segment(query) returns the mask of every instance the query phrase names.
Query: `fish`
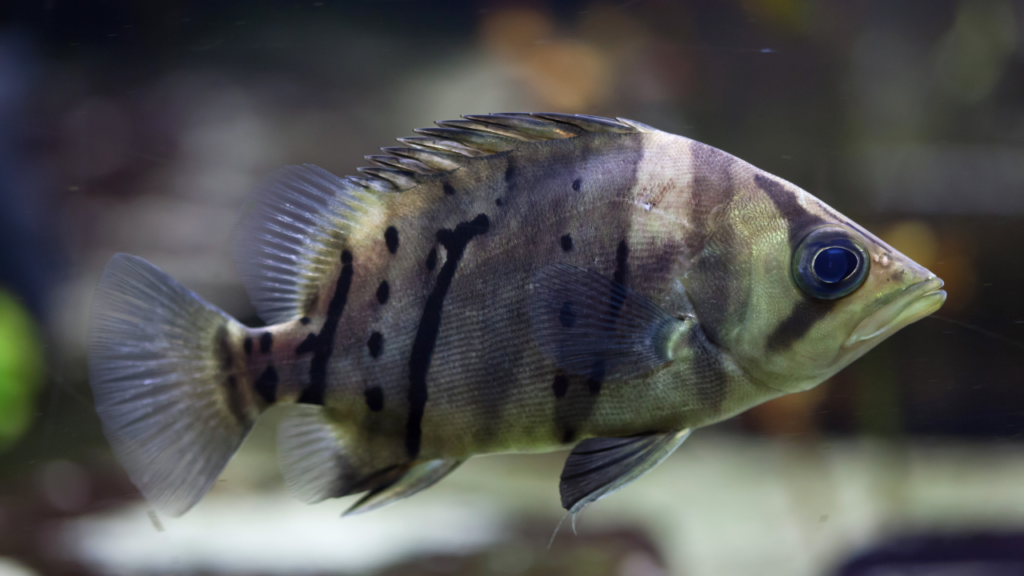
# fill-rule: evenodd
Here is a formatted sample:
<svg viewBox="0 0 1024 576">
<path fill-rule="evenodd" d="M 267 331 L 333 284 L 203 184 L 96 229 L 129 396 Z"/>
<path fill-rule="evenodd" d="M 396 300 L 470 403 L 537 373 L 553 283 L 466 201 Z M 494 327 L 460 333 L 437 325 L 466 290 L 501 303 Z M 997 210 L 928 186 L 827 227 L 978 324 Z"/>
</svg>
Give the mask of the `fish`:
<svg viewBox="0 0 1024 576">
<path fill-rule="evenodd" d="M 87 364 L 97 412 L 114 455 L 151 505 L 172 516 L 186 513 L 208 491 L 259 416 L 272 406 L 285 406 L 278 432 L 278 455 L 287 490 L 305 503 L 363 493 L 347 513 L 366 513 L 417 493 L 437 483 L 474 455 L 570 450 L 558 485 L 562 506 L 571 513 L 632 483 L 672 454 L 695 429 L 716 423 L 779 396 L 813 388 L 899 330 L 939 309 L 945 300 L 942 280 L 806 191 L 712 146 L 629 120 L 554 113 L 501 113 L 441 121 L 370 157 L 357 176 L 339 177 L 313 165 L 284 167 L 263 180 L 238 227 L 234 249 L 239 276 L 265 326 L 246 327 L 138 256 L 113 255 L 101 276 L 90 314 Z"/>
</svg>

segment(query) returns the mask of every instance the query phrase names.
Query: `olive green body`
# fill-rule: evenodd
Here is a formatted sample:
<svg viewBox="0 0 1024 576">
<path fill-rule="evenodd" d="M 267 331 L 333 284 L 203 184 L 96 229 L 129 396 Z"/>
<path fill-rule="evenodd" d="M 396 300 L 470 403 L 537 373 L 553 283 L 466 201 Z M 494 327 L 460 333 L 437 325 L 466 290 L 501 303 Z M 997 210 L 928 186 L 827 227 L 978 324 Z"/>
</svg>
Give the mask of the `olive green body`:
<svg viewBox="0 0 1024 576">
<path fill-rule="evenodd" d="M 527 312 L 528 285 L 535 271 L 556 261 L 622 278 L 625 285 L 675 315 L 691 311 L 688 274 L 715 230 L 716 218 L 734 197 L 759 193 L 752 178 L 757 169 L 725 153 L 691 140 L 661 132 L 649 134 L 587 134 L 571 139 L 522 144 L 514 150 L 471 160 L 466 166 L 399 193 L 385 194 L 348 240 L 353 277 L 330 360 L 325 406 L 330 419 L 380 461 L 405 459 L 410 380 L 410 358 L 426 306 L 451 257 L 436 236 L 486 214 L 488 229 L 467 242 L 443 301 L 440 325 L 426 380 L 428 396 L 422 422 L 422 458 L 464 458 L 480 453 L 552 450 L 587 437 L 674 431 L 711 424 L 782 393 L 752 380 L 712 338 L 725 327 L 708 332 L 699 327 L 686 338 L 676 360 L 642 378 L 603 382 L 598 391 L 587 385 L 585 376 L 564 374 L 537 348 Z M 294 351 L 309 334 L 320 330 L 341 271 L 325 279 L 306 326 L 298 321 L 273 327 L 275 364 L 282 377 L 280 400 L 296 400 L 309 381 L 311 359 Z M 388 226 L 397 229 L 398 247 L 392 255 L 384 237 Z M 374 332 L 381 334 L 381 351 L 374 358 L 367 343 Z M 253 379 L 264 369 L 266 359 L 255 358 L 251 370 Z M 385 280 L 390 294 L 382 305 L 376 292 Z M 721 308 L 712 307 L 717 321 L 726 319 Z M 381 402 L 371 409 L 368 393 Z M 437 254 L 432 270 L 428 264 L 432 250 Z"/>
<path fill-rule="evenodd" d="M 771 398 L 816 386 L 904 326 L 937 310 L 945 300 L 941 280 L 807 192 L 715 148 L 624 119 L 558 114 L 496 114 L 442 122 L 372 160 L 360 177 L 341 178 L 313 166 L 284 168 L 264 180 L 254 209 L 243 218 L 236 250 L 240 275 L 266 327 L 248 329 L 140 258 L 116 254 L 101 278 L 90 327 L 90 379 L 103 427 L 119 460 L 149 500 L 177 515 L 191 508 L 207 491 L 260 414 L 275 403 L 291 405 L 278 433 L 285 484 L 307 503 L 368 491 L 350 511 L 369 511 L 429 487 L 476 453 L 546 451 L 574 445 L 561 479 L 562 504 L 573 513 L 631 482 L 669 456 L 694 429 L 724 419 Z"/>
</svg>

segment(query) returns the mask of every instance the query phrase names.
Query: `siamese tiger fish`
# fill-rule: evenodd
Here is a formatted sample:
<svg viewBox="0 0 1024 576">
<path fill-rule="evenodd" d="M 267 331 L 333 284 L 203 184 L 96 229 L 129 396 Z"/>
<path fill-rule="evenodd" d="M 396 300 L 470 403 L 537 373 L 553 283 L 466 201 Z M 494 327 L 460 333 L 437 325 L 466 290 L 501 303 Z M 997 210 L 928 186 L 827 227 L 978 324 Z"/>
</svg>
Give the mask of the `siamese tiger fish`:
<svg viewBox="0 0 1024 576">
<path fill-rule="evenodd" d="M 507 113 L 444 120 L 374 157 L 358 177 L 339 177 L 312 165 L 286 167 L 267 177 L 238 229 L 235 254 L 241 279 L 266 327 L 247 328 L 143 259 L 115 254 L 102 275 L 92 308 L 88 360 L 96 407 L 114 454 L 147 500 L 167 514 L 182 515 L 205 495 L 260 414 L 275 404 L 290 405 L 278 433 L 282 473 L 290 492 L 308 503 L 365 492 L 348 513 L 377 509 L 435 484 L 474 454 L 571 450 L 560 479 L 561 503 L 571 514 L 629 484 L 670 456 L 694 429 L 715 423 L 776 397 L 814 387 L 899 330 L 939 309 L 946 297 L 941 279 L 800 188 L 715 148 L 629 120 L 580 115 Z"/>
</svg>

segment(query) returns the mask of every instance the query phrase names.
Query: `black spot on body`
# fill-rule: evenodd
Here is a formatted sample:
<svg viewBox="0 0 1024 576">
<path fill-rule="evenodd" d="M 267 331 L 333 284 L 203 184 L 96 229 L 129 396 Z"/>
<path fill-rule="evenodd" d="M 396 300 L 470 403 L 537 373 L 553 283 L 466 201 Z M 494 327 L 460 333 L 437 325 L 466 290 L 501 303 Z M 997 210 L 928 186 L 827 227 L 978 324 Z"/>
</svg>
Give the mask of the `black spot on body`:
<svg viewBox="0 0 1024 576">
<path fill-rule="evenodd" d="M 277 386 L 279 382 L 279 376 L 274 366 L 268 366 L 257 379 L 254 384 L 255 390 L 267 405 L 272 404 L 276 401 Z"/>
<path fill-rule="evenodd" d="M 428 254 L 427 258 L 425 263 L 428 270 L 433 271 L 437 264 L 437 252 L 436 248 L 432 248 Z"/>
<path fill-rule="evenodd" d="M 379 386 L 374 386 L 366 389 L 364 392 L 366 404 L 372 412 L 379 412 L 383 410 L 384 406 L 384 394 L 382 388 Z"/>
<path fill-rule="evenodd" d="M 559 322 L 562 327 L 571 329 L 575 326 L 577 317 L 569 301 L 564 301 L 559 311 Z"/>
<path fill-rule="evenodd" d="M 578 178 L 572 182 L 572 189 L 575 191 L 579 191 L 581 188 L 581 180 L 582 179 Z"/>
<path fill-rule="evenodd" d="M 373 332 L 370 337 L 367 343 L 368 349 L 371 357 L 375 359 L 379 357 L 382 351 L 383 345 L 383 335 L 379 332 Z"/>
<path fill-rule="evenodd" d="M 308 336 L 296 350 L 297 354 L 312 351 L 313 357 L 310 363 L 310 380 L 297 401 L 303 403 L 323 405 L 326 390 L 328 361 L 333 351 L 334 341 L 337 328 L 343 314 L 353 277 L 352 254 L 346 249 L 341 255 L 342 269 L 339 275 L 333 297 L 328 305 L 326 320 L 319 334 Z"/>
<path fill-rule="evenodd" d="M 399 246 L 399 237 L 397 229 L 393 226 L 389 226 L 385 231 L 384 237 L 388 251 L 392 254 L 396 253 Z"/>
<path fill-rule="evenodd" d="M 260 342 L 260 351 L 262 354 L 266 354 L 270 352 L 272 348 L 273 342 L 273 335 L 269 332 L 264 332 L 260 337 L 259 344 Z"/>
<path fill-rule="evenodd" d="M 300 323 L 303 325 L 308 325 L 311 321 L 309 317 L 305 316 L 304 316 L 300 318 Z"/>
<path fill-rule="evenodd" d="M 251 337 L 247 336 L 244 340 L 243 345 L 244 351 L 246 356 L 251 356 L 252 351 L 253 347 L 253 341 Z"/>
<path fill-rule="evenodd" d="M 451 196 L 456 194 L 456 191 L 452 185 L 448 183 L 444 183 L 443 187 L 443 191 L 445 195 Z"/>
<path fill-rule="evenodd" d="M 376 297 L 379 304 L 383 305 L 388 301 L 390 292 L 389 286 L 388 282 L 385 280 L 380 283 L 376 292 Z"/>
<path fill-rule="evenodd" d="M 573 250 L 573 240 L 570 234 L 564 234 L 560 239 L 560 244 L 563 251 L 567 252 Z"/>
<path fill-rule="evenodd" d="M 459 264 L 470 241 L 477 236 L 487 233 L 490 226 L 489 218 L 484 214 L 479 214 L 472 222 L 460 222 L 454 230 L 442 229 L 437 232 L 437 239 L 447 250 L 447 258 L 437 276 L 435 287 L 428 296 L 417 330 L 409 361 L 409 379 L 408 400 L 410 406 L 406 429 L 406 448 L 410 459 L 414 459 L 419 455 L 422 433 L 421 426 L 426 403 L 428 399 L 427 378 L 432 355 L 439 331 L 444 301 Z"/>
<path fill-rule="evenodd" d="M 495 201 L 496 206 L 500 207 L 504 205 L 503 199 L 501 198 L 497 198 Z"/>
</svg>

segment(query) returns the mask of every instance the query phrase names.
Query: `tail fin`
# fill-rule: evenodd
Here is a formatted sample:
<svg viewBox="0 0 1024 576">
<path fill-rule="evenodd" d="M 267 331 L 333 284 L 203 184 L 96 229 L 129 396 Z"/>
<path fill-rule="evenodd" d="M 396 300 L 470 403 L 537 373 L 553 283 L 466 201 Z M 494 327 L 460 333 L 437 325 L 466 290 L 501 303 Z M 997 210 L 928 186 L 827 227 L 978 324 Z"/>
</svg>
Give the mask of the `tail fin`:
<svg viewBox="0 0 1024 576">
<path fill-rule="evenodd" d="M 174 281 L 171 277 L 141 258 L 117 253 L 108 264 L 98 286 L 91 314 L 88 354 L 90 380 L 102 426 L 115 455 L 137 487 L 152 504 L 175 517 L 190 509 L 208 490 L 249 431 L 258 411 L 243 390 L 244 356 L 240 351 L 246 328 Z"/>
</svg>

